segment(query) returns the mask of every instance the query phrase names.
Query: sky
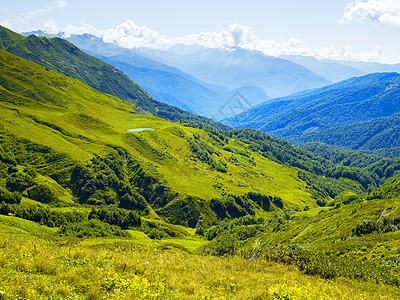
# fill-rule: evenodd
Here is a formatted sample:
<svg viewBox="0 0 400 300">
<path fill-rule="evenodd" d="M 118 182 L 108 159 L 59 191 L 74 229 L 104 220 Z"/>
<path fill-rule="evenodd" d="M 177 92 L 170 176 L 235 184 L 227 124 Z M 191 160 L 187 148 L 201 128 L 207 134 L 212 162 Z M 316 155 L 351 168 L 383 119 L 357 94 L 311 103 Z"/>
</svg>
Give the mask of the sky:
<svg viewBox="0 0 400 300">
<path fill-rule="evenodd" d="M 101 37 L 107 42 L 112 42 L 127 48 L 140 47 L 164 48 L 181 43 L 189 45 L 198 44 L 208 47 L 228 48 L 237 47 L 261 51 L 268 55 L 308 55 L 323 59 L 374 61 L 390 63 L 400 63 L 400 0 L 236 0 L 114 0 L 110 1 L 96 0 L 2 0 L 0 4 L 0 24 L 16 32 L 26 32 L 40 29 L 52 33 L 61 31 L 67 34 L 91 33 Z"/>
</svg>

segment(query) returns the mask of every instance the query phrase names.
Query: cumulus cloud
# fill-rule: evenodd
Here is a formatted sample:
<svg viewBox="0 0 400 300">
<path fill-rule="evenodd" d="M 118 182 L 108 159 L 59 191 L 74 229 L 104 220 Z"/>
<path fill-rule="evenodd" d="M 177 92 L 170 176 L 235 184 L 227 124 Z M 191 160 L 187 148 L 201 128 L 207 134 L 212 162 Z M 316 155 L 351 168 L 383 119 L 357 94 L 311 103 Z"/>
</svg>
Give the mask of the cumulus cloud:
<svg viewBox="0 0 400 300">
<path fill-rule="evenodd" d="M 127 21 L 119 25 L 115 28 L 104 32 L 101 34 L 105 42 L 118 44 L 120 46 L 127 48 L 131 48 L 145 46 L 154 46 L 162 44 L 166 41 L 166 37 L 161 35 L 157 32 L 153 30 L 146 26 L 140 26 L 136 24 L 131 20 L 127 20 Z"/>
<path fill-rule="evenodd" d="M 88 24 L 83 22 L 82 24 L 81 22 L 81 26 L 77 26 L 69 25 L 65 27 L 62 31 L 63 31 L 63 36 L 66 38 L 70 37 L 71 35 L 76 34 L 78 35 L 87 33 L 90 34 L 101 37 L 103 34 L 103 32 L 98 30 L 94 27 Z"/>
<path fill-rule="evenodd" d="M 57 34 L 59 32 L 59 28 L 57 23 L 52 19 L 48 19 L 43 25 L 43 26 L 42 30 L 48 33 L 53 34 Z"/>
<path fill-rule="evenodd" d="M 343 25 L 352 21 L 356 21 L 361 22 L 367 20 L 380 23 L 380 24 L 398 27 L 400 27 L 400 0 L 369 0 L 365 2 L 357 0 L 349 3 L 346 5 L 342 19 L 338 22 Z"/>
<path fill-rule="evenodd" d="M 351 46 L 347 45 L 340 47 L 330 46 L 318 48 L 311 48 L 304 44 L 304 42 L 298 39 L 292 38 L 287 40 L 256 40 L 249 44 L 247 44 L 245 48 L 252 50 L 257 50 L 262 52 L 267 55 L 273 56 L 288 55 L 293 55 L 312 56 L 318 59 L 337 60 L 364 61 L 389 61 L 388 57 L 384 56 L 381 46 L 378 46 L 374 49 L 368 52 L 355 52 Z"/>
<path fill-rule="evenodd" d="M 382 46 L 376 46 L 372 51 L 368 52 L 360 52 L 358 53 L 354 52 L 351 46 L 347 45 L 340 48 L 336 48 L 332 46 L 319 49 L 318 51 L 315 51 L 315 57 L 322 59 L 340 60 L 359 61 L 370 61 L 375 62 L 373 61 L 389 62 L 389 58 L 383 55 Z"/>
<path fill-rule="evenodd" d="M 243 47 L 252 42 L 257 38 L 253 33 L 250 27 L 242 25 L 236 24 L 230 24 L 228 29 L 220 32 L 204 32 L 197 34 L 193 34 L 185 36 L 181 38 L 176 39 L 176 43 L 177 42 L 188 45 L 198 44 L 206 47 L 215 48 L 226 48 Z"/>
<path fill-rule="evenodd" d="M 102 38 L 107 43 L 114 43 L 122 47 L 131 49 L 139 47 L 162 48 L 167 48 L 177 44 L 192 45 L 201 45 L 210 48 L 224 48 L 245 47 L 257 39 L 249 26 L 235 24 L 229 25 L 228 29 L 220 32 L 203 32 L 195 34 L 191 34 L 181 37 L 168 38 L 156 31 L 144 25 L 138 25 L 131 20 L 128 20 L 112 29 L 101 31 L 90 25 L 84 23 L 80 26 L 75 26 L 69 25 L 62 30 L 66 38 L 74 34 L 78 34 L 89 33 Z M 48 24 L 50 29 L 54 31 L 55 26 L 49 26 L 54 24 Z"/>
</svg>

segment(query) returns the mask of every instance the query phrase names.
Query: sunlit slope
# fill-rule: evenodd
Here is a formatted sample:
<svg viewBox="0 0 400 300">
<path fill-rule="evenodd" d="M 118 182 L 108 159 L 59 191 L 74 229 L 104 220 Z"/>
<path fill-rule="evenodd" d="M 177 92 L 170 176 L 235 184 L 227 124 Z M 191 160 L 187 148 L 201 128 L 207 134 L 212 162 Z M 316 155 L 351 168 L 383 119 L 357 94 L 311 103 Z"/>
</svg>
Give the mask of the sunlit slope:
<svg viewBox="0 0 400 300">
<path fill-rule="evenodd" d="M 229 193 L 242 194 L 251 191 L 280 196 L 285 206 L 295 208 L 302 208 L 307 205 L 315 206 L 314 201 L 305 188 L 305 183 L 298 179 L 297 171 L 271 161 L 247 149 L 246 145 L 233 139 L 224 138 L 217 140 L 202 130 L 184 126 L 183 124 L 169 122 L 153 116 L 136 114 L 134 105 L 100 92 L 78 81 L 51 71 L 1 50 L 0 55 L 1 72 L 0 77 L 1 116 L 0 127 L 2 131 L 49 147 L 56 151 L 69 155 L 73 160 L 85 162 L 95 155 L 106 154 L 113 147 L 122 147 L 128 150 L 141 164 L 147 173 L 180 194 L 194 196 L 206 200 Z M 224 171 L 218 171 L 209 164 L 200 161 L 196 151 L 204 146 L 211 154 L 213 161 L 225 166 Z M 150 128 L 155 130 L 132 132 L 126 130 L 139 128 Z"/>
<path fill-rule="evenodd" d="M 282 230 L 268 233 L 261 238 L 261 242 L 269 246 L 284 245 L 284 246 L 297 244 L 310 249 L 321 249 L 326 248 L 339 249 L 348 247 L 348 250 L 358 251 L 360 246 L 368 243 L 368 248 L 381 247 L 384 243 L 392 244 L 391 249 L 393 253 L 399 245 L 400 231 L 388 232 L 377 234 L 367 234 L 359 236 L 350 236 L 353 227 L 359 223 L 366 220 L 377 221 L 382 221 L 383 218 L 394 219 L 399 216 L 400 210 L 400 198 L 394 198 L 392 199 L 382 199 L 362 202 L 335 208 L 323 209 L 317 214 L 311 214 L 297 215 L 293 221 L 284 225 Z"/>
<path fill-rule="evenodd" d="M 45 38 L 40 38 L 35 35 L 31 35 L 26 38 L 4 27 L 0 26 L 0 48 L 12 54 L 45 67 L 50 70 L 77 79 L 102 92 L 110 94 L 139 106 L 154 115 L 172 121 L 177 121 L 182 120 L 205 123 L 217 128 L 223 129 L 228 127 L 205 117 L 199 116 L 176 107 L 157 101 L 152 98 L 138 85 L 130 79 L 124 73 L 107 63 L 85 53 L 72 44 L 62 39 L 58 38 L 49 39 Z"/>
</svg>

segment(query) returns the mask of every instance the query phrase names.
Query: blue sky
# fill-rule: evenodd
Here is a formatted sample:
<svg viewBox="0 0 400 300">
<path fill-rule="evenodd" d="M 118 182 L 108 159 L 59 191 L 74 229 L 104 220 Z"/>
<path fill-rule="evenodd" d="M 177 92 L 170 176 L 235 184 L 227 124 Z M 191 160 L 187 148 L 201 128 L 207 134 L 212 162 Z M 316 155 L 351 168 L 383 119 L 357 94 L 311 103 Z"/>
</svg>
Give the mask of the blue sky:
<svg viewBox="0 0 400 300">
<path fill-rule="evenodd" d="M 400 0 L 281 0 L 277 1 L 263 0 L 212 0 L 193 1 L 189 0 L 119 0 L 105 1 L 77 0 L 59 0 L 11 1 L 5 0 L 0 3 L 0 24 L 18 32 L 42 29 L 55 32 L 60 30 L 75 33 L 89 32 L 101 36 L 106 40 L 127 47 L 144 46 L 165 47 L 178 43 L 192 44 L 197 43 L 212 47 L 239 46 L 250 49 L 256 49 L 270 55 L 291 54 L 313 55 L 322 58 L 400 62 Z"/>
</svg>

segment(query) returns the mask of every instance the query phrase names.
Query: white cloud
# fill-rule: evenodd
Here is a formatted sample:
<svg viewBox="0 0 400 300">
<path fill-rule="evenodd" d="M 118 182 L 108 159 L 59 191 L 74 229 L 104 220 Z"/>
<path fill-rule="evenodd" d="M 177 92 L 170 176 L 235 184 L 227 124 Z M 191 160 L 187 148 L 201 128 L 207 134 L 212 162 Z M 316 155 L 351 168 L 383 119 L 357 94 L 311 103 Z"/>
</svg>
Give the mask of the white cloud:
<svg viewBox="0 0 400 300">
<path fill-rule="evenodd" d="M 400 27 L 400 0 L 369 0 L 365 2 L 357 0 L 349 3 L 346 5 L 342 19 L 338 22 L 343 25 L 352 21 L 356 21 L 361 22 L 367 20 L 380 23 L 380 24 L 398 27 Z"/>
<path fill-rule="evenodd" d="M 192 45 L 196 44 L 211 48 L 223 48 L 244 47 L 257 39 L 249 26 L 234 24 L 230 25 L 227 30 L 219 32 L 203 32 L 196 34 L 192 34 L 181 37 L 169 38 L 155 31 L 144 25 L 140 26 L 136 24 L 132 20 L 128 20 L 114 28 L 101 32 L 92 26 L 83 23 L 80 27 L 69 25 L 63 30 L 67 38 L 72 34 L 77 34 L 90 33 L 103 38 L 106 43 L 114 43 L 122 47 L 129 48 L 145 47 L 156 48 L 166 48 L 178 44 Z"/>
<path fill-rule="evenodd" d="M 38 16 L 47 14 L 57 8 L 63 8 L 67 6 L 68 6 L 67 2 L 63 0 L 56 0 L 52 5 L 32 11 L 22 14 L 15 18 L 14 22 L 18 24 L 28 24 L 29 20 L 33 18 Z"/>
<path fill-rule="evenodd" d="M 56 0 L 55 3 L 55 5 L 59 8 L 63 8 L 69 5 L 68 4 L 66 1 L 62 0 Z"/>
<path fill-rule="evenodd" d="M 94 27 L 86 23 L 82 23 L 81 26 L 77 26 L 69 25 L 62 30 L 63 33 L 65 38 L 67 38 L 74 34 L 82 34 L 87 33 L 92 34 L 98 36 L 102 36 L 103 34 L 102 32 L 98 30 Z M 58 32 L 60 31 L 59 29 Z"/>
<path fill-rule="evenodd" d="M 45 14 L 51 11 L 53 9 L 50 7 L 46 7 L 48 8 L 42 8 L 37 10 L 22 14 L 17 17 L 16 16 L 15 22 L 21 24 L 27 23 L 32 18 L 42 14 Z"/>
<path fill-rule="evenodd" d="M 4 26 L 2 27 L 10 28 L 12 25 L 11 21 L 7 19 L 3 20 L 0 20 L 0 25 Z"/>
<path fill-rule="evenodd" d="M 322 48 L 315 52 L 315 57 L 322 59 L 340 60 L 359 61 L 374 61 L 389 62 L 389 58 L 384 56 L 382 51 L 382 47 L 378 46 L 370 52 L 364 52 L 358 53 L 354 52 L 351 46 L 348 45 L 340 48 L 331 47 L 333 46 Z"/>
<path fill-rule="evenodd" d="M 145 46 L 154 46 L 162 44 L 166 41 L 166 37 L 161 35 L 157 32 L 153 30 L 146 26 L 139 26 L 131 20 L 127 20 L 127 21 L 119 25 L 115 28 L 104 32 L 101 35 L 104 41 L 110 43 L 114 43 L 126 48 L 131 48 Z"/>
<path fill-rule="evenodd" d="M 250 50 L 258 50 L 269 56 L 294 55 L 313 56 L 320 59 L 345 60 L 376 61 L 389 62 L 389 58 L 384 56 L 381 47 L 377 47 L 368 52 L 358 53 L 354 52 L 351 46 L 346 45 L 339 47 L 329 46 L 317 49 L 308 47 L 304 42 L 296 38 L 276 40 L 264 39 L 260 39 L 254 34 L 249 26 L 234 24 L 230 25 L 227 29 L 220 32 L 204 32 L 178 37 L 169 38 L 146 26 L 140 26 L 136 24 L 130 19 L 113 29 L 101 31 L 88 24 L 84 23 L 80 26 L 75 26 L 69 25 L 62 30 L 66 38 L 74 34 L 78 34 L 89 33 L 102 38 L 106 43 L 113 43 L 129 49 L 140 47 L 146 47 L 158 49 L 164 49 L 178 44 L 191 45 L 200 45 L 209 48 L 217 48 L 230 49 L 235 47 L 239 47 Z M 46 25 L 54 34 L 57 29 L 56 22 L 50 21 Z"/>
<path fill-rule="evenodd" d="M 256 40 L 244 47 L 251 50 L 258 50 L 267 55 L 273 56 L 288 55 L 293 55 L 312 56 L 319 59 L 339 60 L 362 61 L 375 61 L 388 62 L 390 58 L 383 56 L 382 47 L 378 46 L 370 52 L 356 53 L 350 45 L 346 45 L 341 47 L 330 46 L 314 49 L 316 48 L 311 48 L 304 44 L 304 42 L 298 39 L 293 38 L 286 40 Z"/>
<path fill-rule="evenodd" d="M 57 23 L 52 19 L 48 20 L 43 24 L 43 26 L 42 30 L 48 33 L 53 34 L 57 34 L 59 32 L 59 28 Z"/>
<path fill-rule="evenodd" d="M 190 45 L 197 44 L 212 48 L 224 48 L 243 47 L 257 39 L 249 26 L 247 26 L 236 24 L 230 24 L 228 29 L 220 32 L 204 32 L 197 34 L 193 34 L 185 36 L 181 38 L 175 39 L 179 43 Z"/>
</svg>

